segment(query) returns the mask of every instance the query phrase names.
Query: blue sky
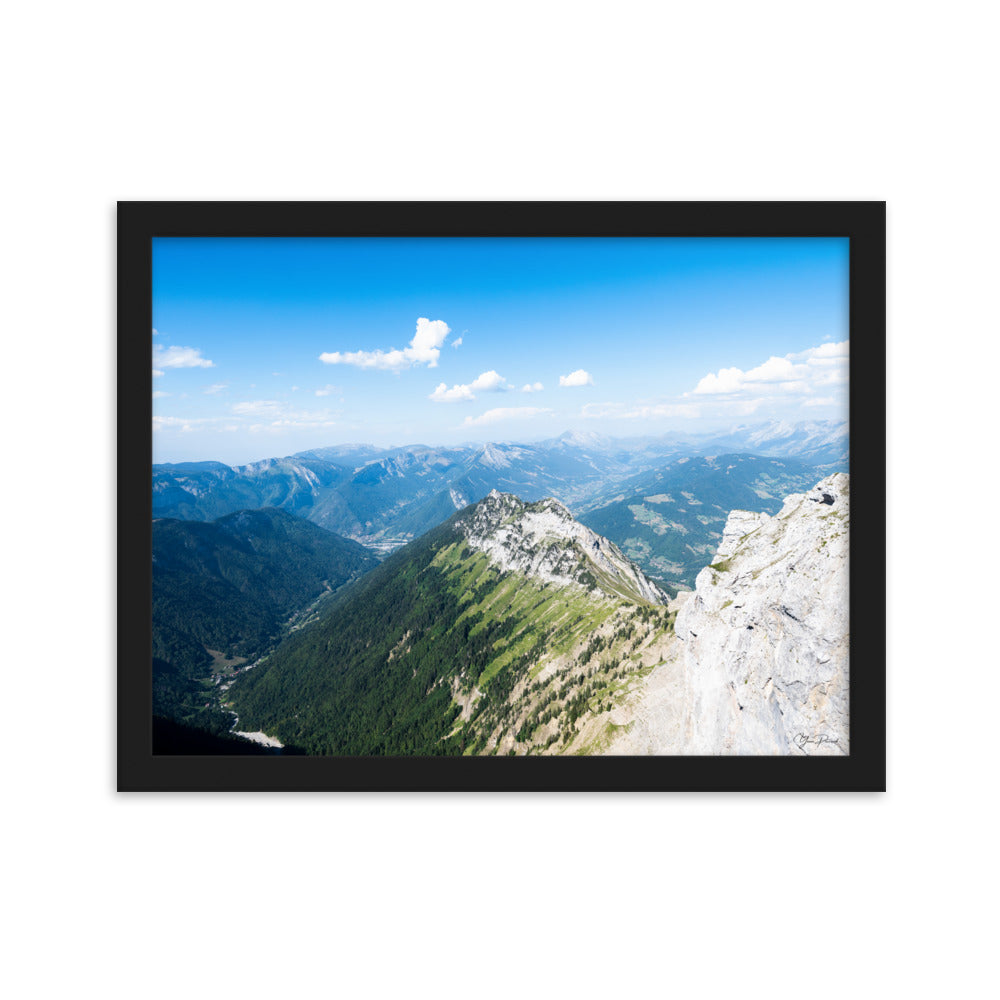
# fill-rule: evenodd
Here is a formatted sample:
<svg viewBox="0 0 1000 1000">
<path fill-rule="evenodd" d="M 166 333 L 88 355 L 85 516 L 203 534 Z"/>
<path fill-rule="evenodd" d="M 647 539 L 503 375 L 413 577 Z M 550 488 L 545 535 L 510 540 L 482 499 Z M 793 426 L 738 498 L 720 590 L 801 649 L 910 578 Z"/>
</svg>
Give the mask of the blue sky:
<svg viewBox="0 0 1000 1000">
<path fill-rule="evenodd" d="M 154 462 L 213 459 L 234 464 L 336 443 L 437 444 L 494 440 L 532 441 L 579 429 L 617 436 L 705 430 L 770 420 L 847 419 L 848 248 L 846 239 L 510 238 L 313 239 L 159 238 L 154 241 Z"/>
</svg>

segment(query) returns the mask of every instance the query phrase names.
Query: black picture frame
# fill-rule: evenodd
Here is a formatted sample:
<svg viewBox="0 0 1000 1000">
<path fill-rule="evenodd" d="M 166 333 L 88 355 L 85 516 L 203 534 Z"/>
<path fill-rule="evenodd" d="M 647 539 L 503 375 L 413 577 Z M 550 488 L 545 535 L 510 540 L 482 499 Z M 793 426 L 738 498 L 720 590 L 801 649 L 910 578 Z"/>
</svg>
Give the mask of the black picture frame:
<svg viewBox="0 0 1000 1000">
<path fill-rule="evenodd" d="M 118 517 L 117 778 L 120 791 L 885 791 L 885 345 L 885 202 L 146 202 L 118 202 Z M 381 236 L 832 236 L 850 239 L 850 418 L 855 431 L 851 442 L 850 639 L 850 755 L 841 757 L 356 757 L 153 755 L 151 707 L 152 239 L 169 236 Z"/>
</svg>

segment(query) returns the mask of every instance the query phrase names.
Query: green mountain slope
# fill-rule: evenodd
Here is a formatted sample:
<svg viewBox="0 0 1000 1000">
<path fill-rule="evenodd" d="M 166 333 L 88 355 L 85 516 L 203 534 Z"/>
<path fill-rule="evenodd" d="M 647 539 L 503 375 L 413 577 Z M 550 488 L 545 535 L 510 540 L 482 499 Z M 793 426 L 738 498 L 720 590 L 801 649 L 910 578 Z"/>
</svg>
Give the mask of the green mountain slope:
<svg viewBox="0 0 1000 1000">
<path fill-rule="evenodd" d="M 199 722 L 214 730 L 228 727 L 231 718 L 218 710 L 212 690 L 212 675 L 224 674 L 250 657 L 258 655 L 277 639 L 286 620 L 319 597 L 377 565 L 377 559 L 362 546 L 278 509 L 237 512 L 212 522 L 161 519 L 153 521 L 153 635 L 154 711 L 164 716 Z"/>
<path fill-rule="evenodd" d="M 477 753 L 575 752 L 590 721 L 606 715 L 623 695 L 630 681 L 657 660 L 657 645 L 666 635 L 669 617 L 659 592 L 613 548 L 578 524 L 553 500 L 528 505 L 511 496 L 494 493 L 393 554 L 380 566 L 332 600 L 320 620 L 287 639 L 264 664 L 240 675 L 228 693 L 243 728 L 258 729 L 313 754 L 407 755 Z"/>
</svg>

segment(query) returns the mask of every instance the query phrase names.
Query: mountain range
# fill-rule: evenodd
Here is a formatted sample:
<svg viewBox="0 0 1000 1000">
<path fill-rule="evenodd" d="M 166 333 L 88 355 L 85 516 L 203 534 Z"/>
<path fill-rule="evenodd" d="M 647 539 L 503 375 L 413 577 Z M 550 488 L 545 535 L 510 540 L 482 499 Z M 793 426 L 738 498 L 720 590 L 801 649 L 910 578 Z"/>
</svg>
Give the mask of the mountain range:
<svg viewBox="0 0 1000 1000">
<path fill-rule="evenodd" d="M 574 432 L 534 444 L 496 443 L 439 448 L 420 445 L 383 449 L 368 445 L 340 445 L 234 467 L 214 462 L 156 465 L 153 469 L 153 516 L 207 521 L 246 508 L 275 506 L 299 515 L 385 554 L 424 533 L 460 509 L 485 497 L 493 488 L 532 501 L 551 495 L 577 515 L 593 512 L 601 501 L 614 504 L 645 488 L 637 476 L 666 469 L 676 459 L 738 453 L 786 459 L 814 467 L 813 481 L 828 471 L 847 471 L 848 435 L 846 422 L 776 423 L 734 428 L 723 434 L 611 439 L 592 433 Z M 692 561 L 654 545 L 633 544 L 632 553 L 648 571 L 669 584 L 691 585 Z M 644 543 L 655 541 L 648 532 L 615 535 L 628 521 L 622 514 L 609 514 L 604 525 L 619 545 L 631 536 Z M 706 534 L 692 524 L 687 527 L 704 536 L 686 540 L 694 548 L 713 544 L 719 534 Z M 725 508 L 724 498 L 707 500 Z M 743 502 L 757 503 L 749 493 Z"/>
</svg>

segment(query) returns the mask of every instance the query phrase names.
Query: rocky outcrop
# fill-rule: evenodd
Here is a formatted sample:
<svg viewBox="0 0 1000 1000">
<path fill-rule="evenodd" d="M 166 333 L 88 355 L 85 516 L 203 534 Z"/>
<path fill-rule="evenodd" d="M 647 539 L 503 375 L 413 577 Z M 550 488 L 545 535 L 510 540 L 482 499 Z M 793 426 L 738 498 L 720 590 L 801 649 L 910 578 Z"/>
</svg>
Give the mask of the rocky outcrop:
<svg viewBox="0 0 1000 1000">
<path fill-rule="evenodd" d="M 732 511 L 714 562 L 698 574 L 695 589 L 680 609 L 675 624 L 676 644 L 665 662 L 647 680 L 629 715 L 629 731 L 611 750 L 618 753 L 789 755 L 832 755 L 849 753 L 849 628 L 848 577 L 849 476 L 839 473 L 822 480 L 810 493 L 789 495 L 777 516 Z"/>
<path fill-rule="evenodd" d="M 471 509 L 469 516 L 460 520 L 459 527 L 471 547 L 486 554 L 493 562 L 505 571 L 513 570 L 549 583 L 572 583 L 638 603 L 666 604 L 667 595 L 641 572 L 613 543 L 576 521 L 564 505 L 552 498 L 526 504 L 515 496 L 494 490 Z"/>
</svg>

